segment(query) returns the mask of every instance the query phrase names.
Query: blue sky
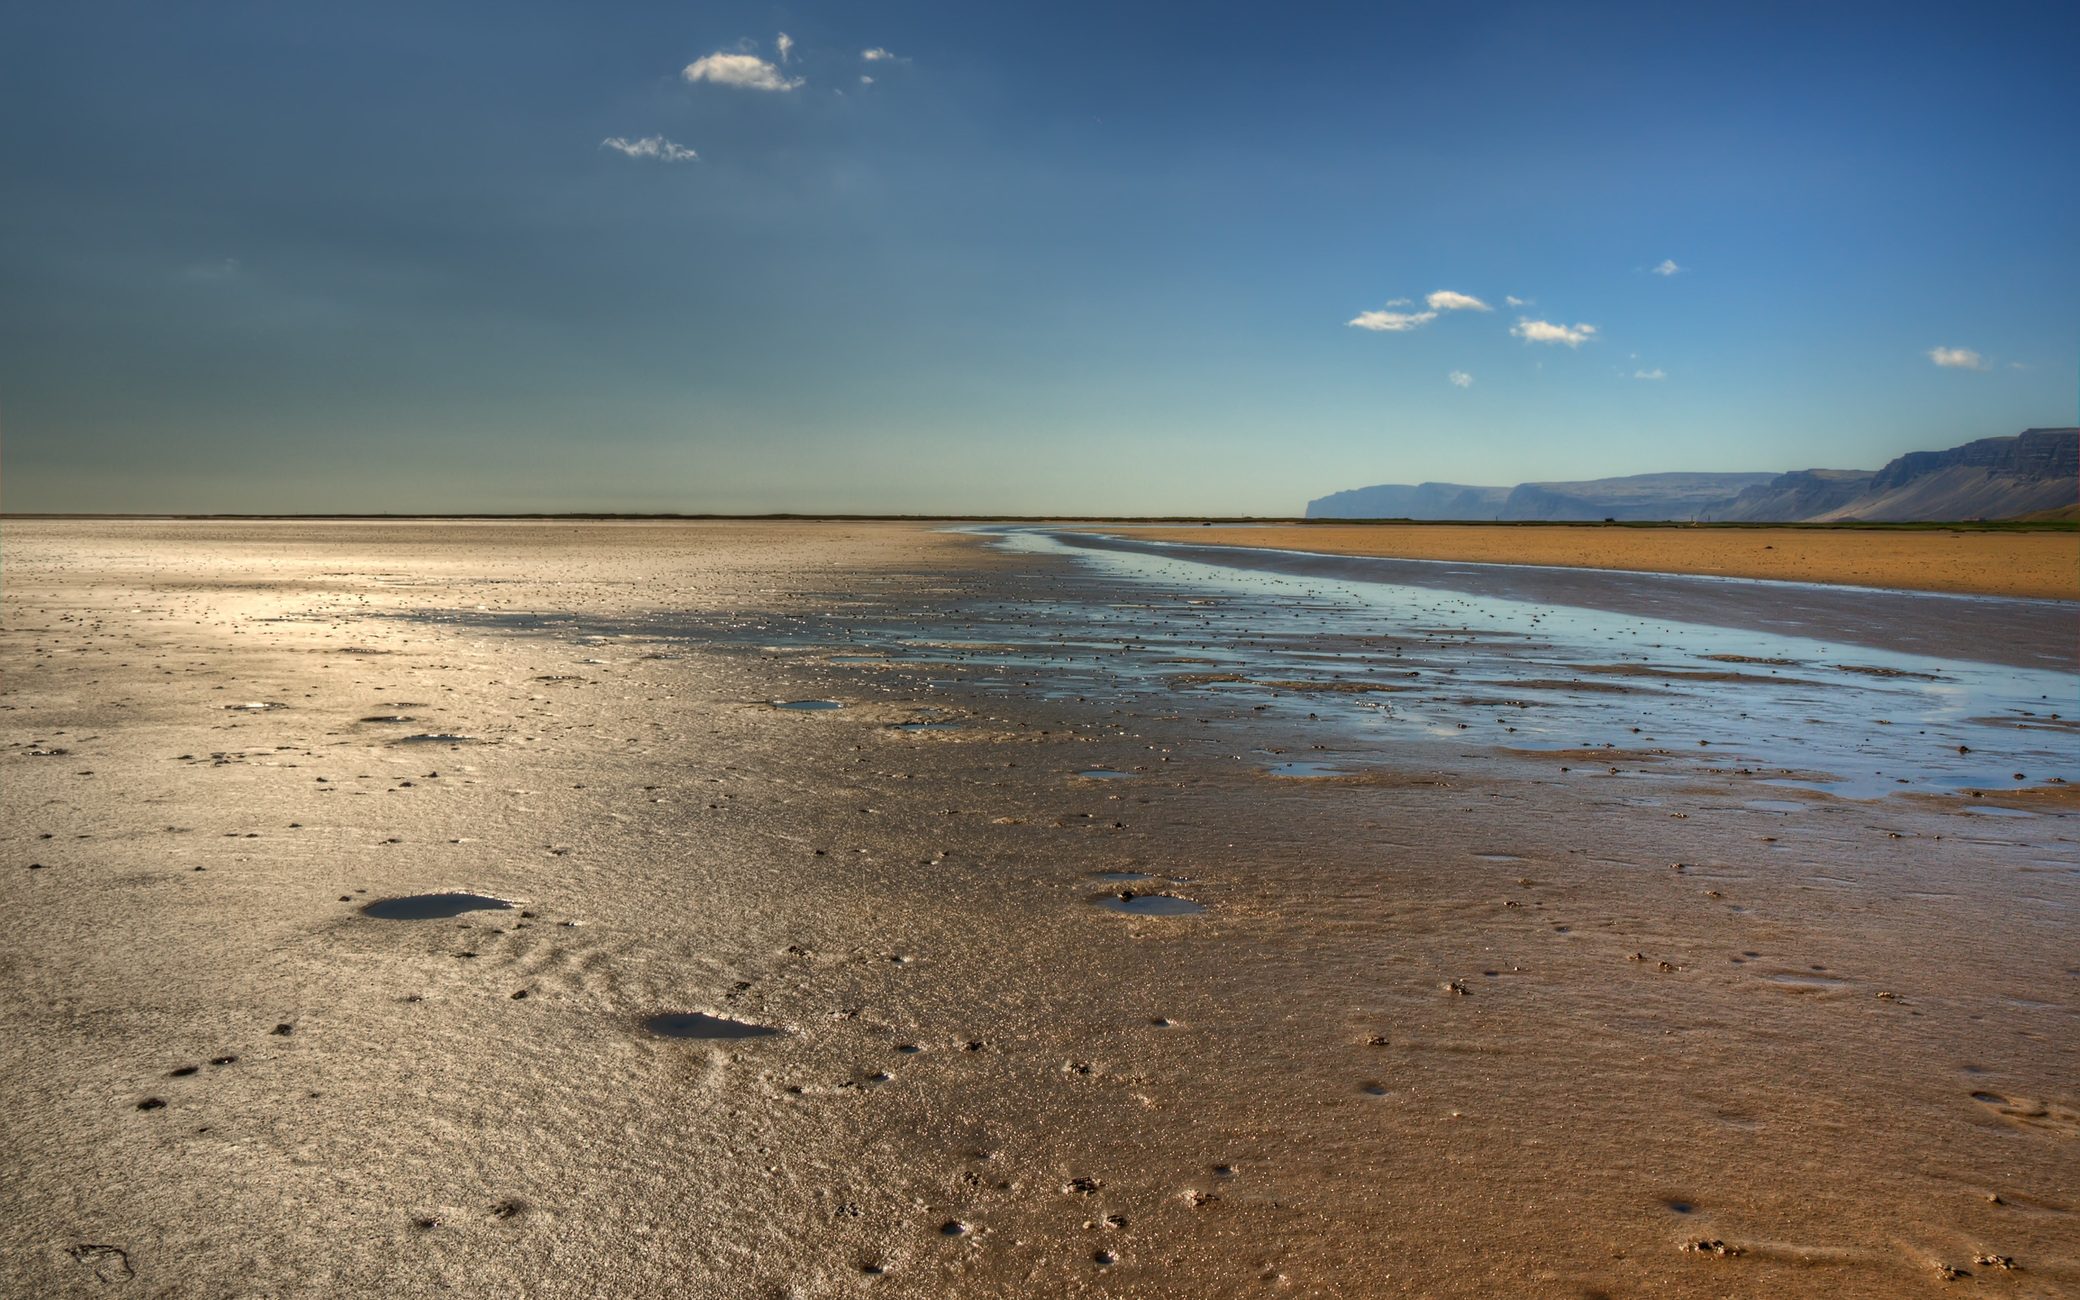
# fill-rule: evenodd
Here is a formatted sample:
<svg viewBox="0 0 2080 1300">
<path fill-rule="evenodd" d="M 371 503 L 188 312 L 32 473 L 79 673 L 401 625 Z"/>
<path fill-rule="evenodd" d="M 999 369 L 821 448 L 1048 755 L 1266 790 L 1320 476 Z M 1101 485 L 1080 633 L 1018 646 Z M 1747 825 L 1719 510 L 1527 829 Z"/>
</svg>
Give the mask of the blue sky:
<svg viewBox="0 0 2080 1300">
<path fill-rule="evenodd" d="M 1898 453 L 2080 419 L 2080 159 L 2079 20 L 2069 5 L 1721 5 L 981 6 L 938 4 L 97 4 L 88 0 L 0 14 L 0 397 L 7 510 L 236 511 L 765 510 L 1293 514 L 1322 493 L 1380 482 L 1508 483 L 1655 471 L 1875 467 Z"/>
</svg>

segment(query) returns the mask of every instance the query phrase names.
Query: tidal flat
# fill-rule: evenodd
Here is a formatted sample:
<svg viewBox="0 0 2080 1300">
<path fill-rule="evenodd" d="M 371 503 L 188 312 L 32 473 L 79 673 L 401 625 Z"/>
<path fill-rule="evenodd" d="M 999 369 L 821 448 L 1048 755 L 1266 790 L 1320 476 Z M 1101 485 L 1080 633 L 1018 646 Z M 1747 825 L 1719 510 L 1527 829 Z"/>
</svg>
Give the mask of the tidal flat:
<svg viewBox="0 0 2080 1300">
<path fill-rule="evenodd" d="M 2016 1297 L 2080 1293 L 2080 816 L 2080 606 L 1616 575 L 1403 574 L 1108 543 L 1057 529 L 822 523 L 7 521 L 0 609 L 0 1293 L 41 1296 L 745 1295 L 1892 1296 L 1953 1284 Z"/>
</svg>

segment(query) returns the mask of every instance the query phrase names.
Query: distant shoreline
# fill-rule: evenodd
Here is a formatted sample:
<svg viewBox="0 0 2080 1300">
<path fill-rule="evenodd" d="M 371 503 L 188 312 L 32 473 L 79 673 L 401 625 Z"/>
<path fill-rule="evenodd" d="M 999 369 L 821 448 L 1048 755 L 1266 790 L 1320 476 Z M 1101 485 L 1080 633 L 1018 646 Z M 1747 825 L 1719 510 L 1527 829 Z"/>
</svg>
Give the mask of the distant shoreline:
<svg viewBox="0 0 2080 1300">
<path fill-rule="evenodd" d="M 1553 520 L 1417 520 L 1402 518 L 1359 519 L 1258 516 L 1108 516 L 1086 515 L 767 513 L 758 514 L 563 512 L 468 513 L 330 513 L 0 512 L 0 521 L 161 521 L 416 522 L 439 521 L 713 522 L 1008 523 L 1108 525 L 1298 527 L 1321 529 L 1382 527 L 1411 528 L 1603 529 L 1707 531 L 2047 532 L 2080 534 L 2080 519 L 2035 519 L 1942 521 L 1736 522 Z"/>
</svg>

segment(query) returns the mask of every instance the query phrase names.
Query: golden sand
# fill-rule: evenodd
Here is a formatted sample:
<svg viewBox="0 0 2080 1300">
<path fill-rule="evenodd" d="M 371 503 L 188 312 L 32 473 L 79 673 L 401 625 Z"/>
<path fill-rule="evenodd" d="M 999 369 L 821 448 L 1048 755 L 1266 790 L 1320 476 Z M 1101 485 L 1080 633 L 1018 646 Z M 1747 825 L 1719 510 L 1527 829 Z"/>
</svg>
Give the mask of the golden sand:
<svg viewBox="0 0 2080 1300">
<path fill-rule="evenodd" d="M 1783 580 L 1950 593 L 2080 601 L 2080 532 L 1885 531 L 1818 528 L 1735 529 L 1575 525 L 1327 524 L 1242 527 L 1154 527 L 1107 530 L 1167 541 L 1415 559 L 1574 567 Z"/>
</svg>

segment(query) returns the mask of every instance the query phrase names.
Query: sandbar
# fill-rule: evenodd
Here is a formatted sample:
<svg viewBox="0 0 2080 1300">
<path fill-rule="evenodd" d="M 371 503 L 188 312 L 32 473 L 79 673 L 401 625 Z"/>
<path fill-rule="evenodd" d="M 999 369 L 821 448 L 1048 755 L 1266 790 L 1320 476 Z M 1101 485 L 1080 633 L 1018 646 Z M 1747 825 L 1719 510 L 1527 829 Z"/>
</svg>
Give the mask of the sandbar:
<svg viewBox="0 0 2080 1300">
<path fill-rule="evenodd" d="M 2068 601 L 2080 600 L 2080 531 L 2052 526 L 2040 531 L 1902 530 L 1855 528 L 1432 524 L 1323 524 L 1300 525 L 1108 526 L 1106 530 L 1157 540 L 1372 556 L 1721 576 Z"/>
</svg>

